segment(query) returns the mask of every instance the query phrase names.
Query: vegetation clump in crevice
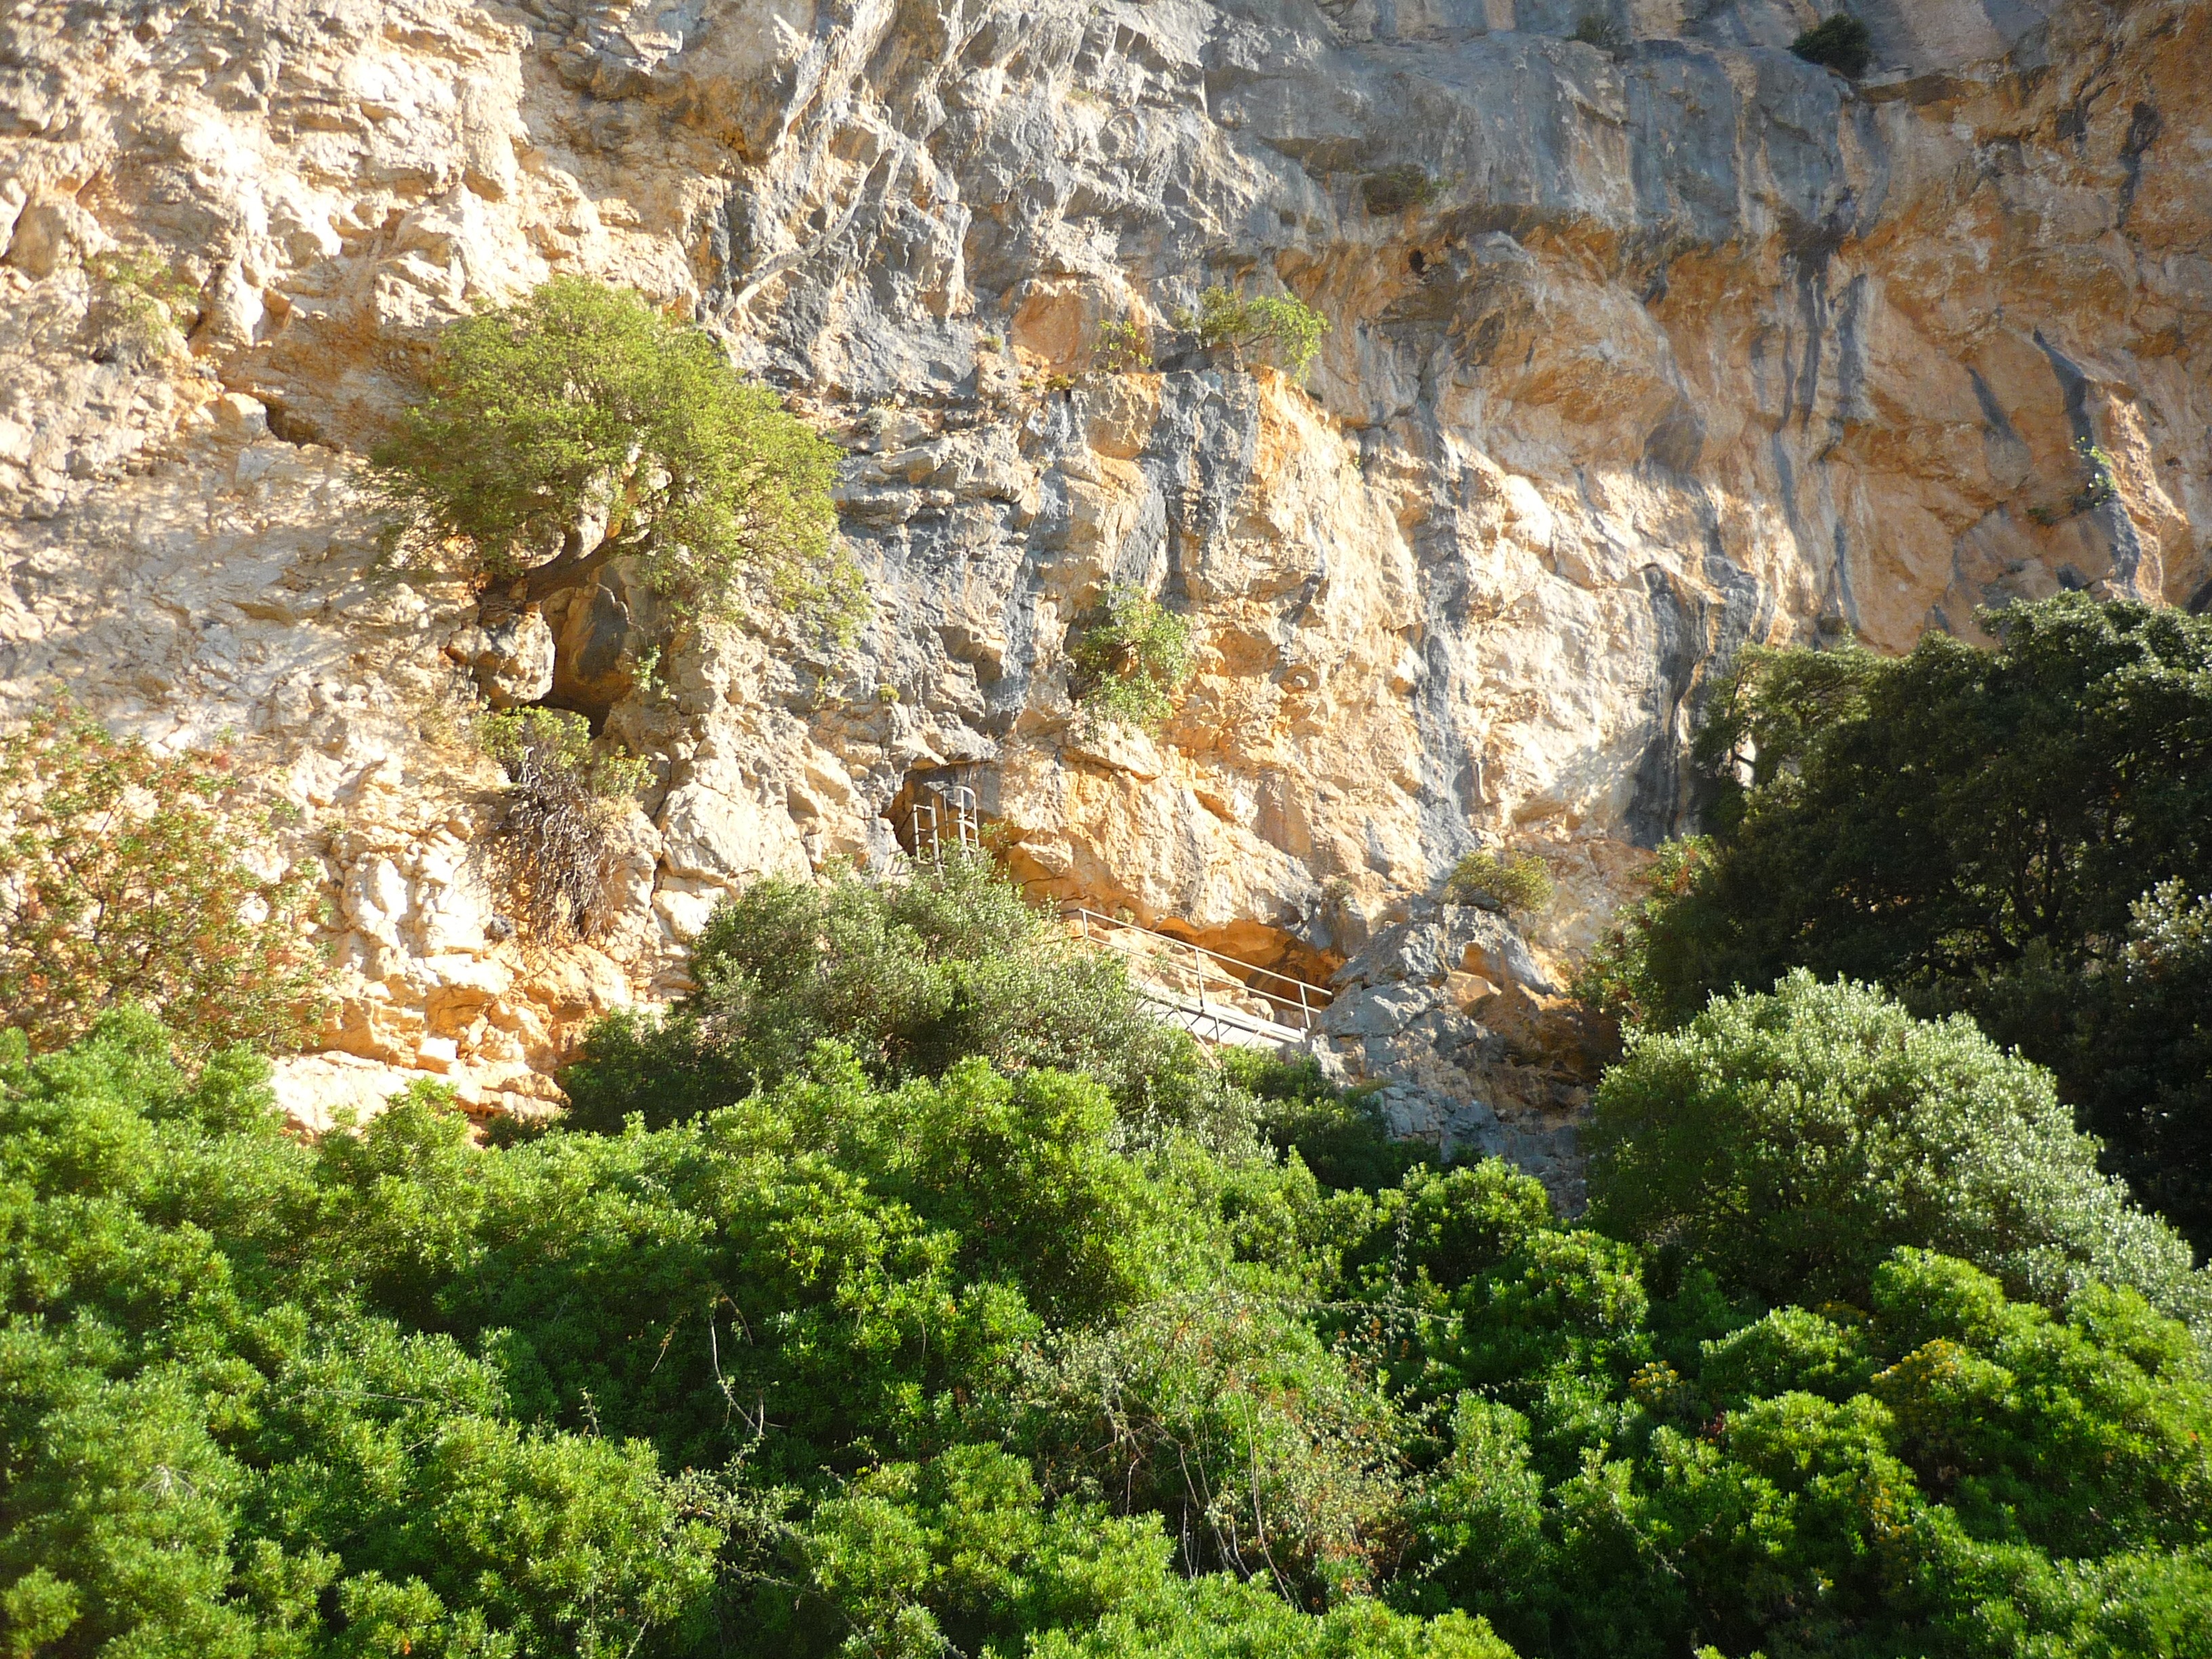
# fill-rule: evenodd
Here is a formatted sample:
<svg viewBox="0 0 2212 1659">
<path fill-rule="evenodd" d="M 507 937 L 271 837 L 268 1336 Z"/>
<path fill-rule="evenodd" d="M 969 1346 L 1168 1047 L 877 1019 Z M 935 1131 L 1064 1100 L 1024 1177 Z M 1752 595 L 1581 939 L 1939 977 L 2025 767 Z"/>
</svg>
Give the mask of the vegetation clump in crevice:
<svg viewBox="0 0 2212 1659">
<path fill-rule="evenodd" d="M 1631 44 L 1630 33 L 1618 21 L 1605 13 L 1592 11 L 1582 15 L 1568 39 L 1591 46 L 1616 58 L 1624 53 Z"/>
<path fill-rule="evenodd" d="M 1097 366 L 1109 374 L 1141 372 L 1152 368 L 1154 359 L 1150 331 L 1142 321 L 1134 317 L 1102 321 L 1098 325 L 1092 355 Z"/>
<path fill-rule="evenodd" d="M 1872 59 L 1872 36 L 1866 23 L 1848 13 L 1839 11 L 1800 33 L 1791 43 L 1790 52 L 1806 61 L 1833 70 L 1855 81 L 1865 73 Z"/>
<path fill-rule="evenodd" d="M 619 853 L 613 831 L 652 770 L 645 758 L 618 755 L 594 743 L 587 719 L 575 713 L 535 707 L 480 716 L 476 732 L 484 751 L 501 764 L 508 779 L 489 847 L 498 884 L 513 902 L 525 936 L 546 944 L 598 937 L 611 925 L 609 888 Z"/>
<path fill-rule="evenodd" d="M 2035 506 L 2028 508 L 2028 516 L 2035 522 L 2047 527 L 2110 502 L 2117 497 L 2118 487 L 2112 456 L 2086 436 L 2075 439 L 2074 451 L 2089 476 L 2062 507 Z"/>
<path fill-rule="evenodd" d="M 422 398 L 373 456 L 381 485 L 401 514 L 398 532 L 405 550 L 424 557 L 458 549 L 468 573 L 525 605 L 592 580 L 614 558 L 633 560 L 640 580 L 678 612 L 726 611 L 748 592 L 815 617 L 836 631 L 851 628 L 864 605 L 856 570 L 838 549 L 830 492 L 839 452 L 785 409 L 773 391 L 740 379 L 708 333 L 673 321 L 631 291 L 562 276 L 514 302 L 454 323 L 435 342 Z"/>
<path fill-rule="evenodd" d="M 96 361 L 139 363 L 176 356 L 185 347 L 184 332 L 199 316 L 199 284 L 153 252 L 112 249 L 88 257 L 85 269 L 95 285 L 95 298 L 88 320 L 96 334 L 93 352 Z"/>
<path fill-rule="evenodd" d="M 0 744 L 0 1023 L 24 1032 L 33 1050 L 46 1051 L 80 1038 L 103 1012 L 135 1001 L 161 1006 L 201 1045 L 244 1042 L 281 1051 L 299 1046 L 319 1026 L 326 1004 L 320 983 L 323 955 L 312 941 L 314 884 L 304 867 L 275 868 L 265 815 L 225 809 L 241 781 L 227 752 L 157 754 L 140 740 L 116 737 L 74 703 L 59 700 L 40 709 Z"/>
<path fill-rule="evenodd" d="M 1119 725 L 1157 732 L 1173 712 L 1175 694 L 1191 673 L 1192 636 L 1188 622 L 1133 585 L 1110 585 L 1096 614 L 1079 627 L 1068 648 L 1075 704 L 1083 720 L 1095 725 Z"/>
<path fill-rule="evenodd" d="M 1395 164 L 1370 174 L 1361 180 L 1362 198 L 1369 211 L 1378 216 L 1397 214 L 1427 204 L 1437 195 L 1439 186 L 1431 174 L 1418 164 L 1409 162 Z"/>
</svg>

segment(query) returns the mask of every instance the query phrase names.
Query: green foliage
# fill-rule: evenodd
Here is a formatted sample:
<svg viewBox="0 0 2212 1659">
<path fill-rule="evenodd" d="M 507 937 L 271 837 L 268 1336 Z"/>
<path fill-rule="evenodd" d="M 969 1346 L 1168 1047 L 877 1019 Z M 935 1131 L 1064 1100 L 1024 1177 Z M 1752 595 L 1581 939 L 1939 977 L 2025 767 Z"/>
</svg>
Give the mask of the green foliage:
<svg viewBox="0 0 2212 1659">
<path fill-rule="evenodd" d="M 1832 70 L 1854 80 L 1864 74 L 1871 60 L 1871 33 L 1867 25 L 1850 14 L 1839 11 L 1797 35 L 1790 50 L 1803 60 Z"/>
<path fill-rule="evenodd" d="M 779 1085 L 677 1125 L 482 1148 L 434 1090 L 403 1097 L 362 1130 L 307 1146 L 283 1132 L 256 1060 L 227 1052 L 185 1078 L 159 1029 L 133 1013 L 59 1054 L 0 1059 L 0 1640 L 45 1655 L 792 1656 L 1455 1656 L 1731 1653 L 2203 1655 L 2212 1600 L 2212 1395 L 2196 1340 L 2131 1292 L 2084 1282 L 2053 1310 L 2020 1301 L 1967 1262 L 1906 1247 L 1875 1256 L 1850 1303 L 1739 1310 L 1700 1270 L 1559 1222 L 1534 1181 L 1494 1163 L 1325 1191 L 1296 1155 L 1216 1157 L 1174 1135 L 1138 1146 L 1096 1082 L 1036 1067 L 1004 1077 L 973 1057 L 888 1090 L 830 1047 Z M 1285 1066 L 1274 1091 L 1316 1102 L 1325 1091 Z"/>
<path fill-rule="evenodd" d="M 672 1129 L 607 1136 L 551 1133 L 505 1151 L 481 1150 L 434 1091 L 400 1099 L 362 1132 L 305 1147 L 283 1133 L 256 1061 L 229 1052 L 189 1080 L 170 1066 L 160 1029 L 129 1015 L 61 1055 L 1 1061 L 0 1598 L 7 1641 L 52 1652 L 556 1655 L 1013 1651 L 1056 1629 L 1088 1653 L 1171 1627 L 1190 1642 L 1267 1639 L 1318 1652 L 1498 1652 L 1469 1621 L 1401 1618 L 1349 1595 L 1322 1622 L 1266 1586 L 1315 1593 L 1364 1569 L 1396 1504 L 1395 1419 L 1303 1315 L 1327 1271 L 1305 1243 L 1344 1227 L 1298 1166 L 1121 1152 L 1115 1111 L 1095 1083 L 1049 1071 L 1004 1079 L 974 1060 L 887 1093 L 832 1053 L 782 1088 Z M 1200 1493 L 1212 1514 L 1198 1528 L 1264 1577 L 1255 1586 L 1176 1577 L 1161 1507 Z"/>
<path fill-rule="evenodd" d="M 530 708 L 482 716 L 476 726 L 479 743 L 507 772 L 509 786 L 491 848 L 498 875 L 529 935 L 548 942 L 597 935 L 607 926 L 606 899 L 616 855 L 610 833 L 630 799 L 651 776 L 648 762 L 596 748 L 586 717 L 565 711 Z"/>
<path fill-rule="evenodd" d="M 167 1061 L 170 1037 L 141 1014 L 112 1016 L 82 1045 L 37 1061 L 0 1056 L 0 1206 L 7 1219 L 0 1365 L 0 1607 L 11 1650 L 47 1655 L 568 1654 L 658 1653 L 711 1585 L 715 1533 L 645 1444 L 536 1427 L 514 1413 L 505 1367 L 442 1334 L 410 1334 L 359 1305 L 341 1249 L 348 1195 L 336 1170 L 283 1134 L 255 1060 L 228 1051 L 189 1081 Z M 424 1107 L 393 1115 L 403 1134 Z"/>
<path fill-rule="evenodd" d="M 81 710 L 63 701 L 38 710 L 0 750 L 0 1022 L 23 1030 L 36 1050 L 58 1048 L 82 1035 L 101 1012 L 135 1000 L 162 1011 L 181 1038 L 195 1047 L 238 1042 L 295 1047 L 319 1025 L 325 1004 L 315 981 L 320 956 L 309 941 L 313 884 L 303 872 L 262 876 L 252 819 L 219 810 L 237 783 L 225 754 L 157 756 L 137 740 L 117 738 Z"/>
<path fill-rule="evenodd" d="M 1428 1160 L 1430 1153 L 1414 1144 L 1389 1139 L 1372 1106 L 1373 1087 L 1348 1089 L 1330 1084 L 1312 1056 L 1287 1060 L 1260 1050 L 1237 1048 L 1223 1050 L 1218 1060 L 1226 1079 L 1251 1098 L 1255 1124 L 1261 1136 L 1280 1153 L 1296 1152 L 1324 1188 L 1373 1190 L 1397 1186 L 1408 1170 Z"/>
<path fill-rule="evenodd" d="M 184 348 L 182 330 L 198 319 L 199 285 L 151 252 L 112 250 L 90 256 L 85 268 L 98 287 L 89 320 L 100 335 L 93 354 L 100 362 L 139 362 L 173 356 Z"/>
<path fill-rule="evenodd" d="M 1644 1035 L 1596 1093 L 1590 1171 L 1593 1218 L 1624 1237 L 1680 1248 L 1728 1282 L 1769 1300 L 1863 1300 L 1873 1269 L 1898 1244 L 1936 1248 L 2001 1276 L 2010 1293 L 2057 1305 L 2092 1279 L 2133 1288 L 2168 1313 L 2202 1322 L 2212 1314 L 2212 1293 L 2180 1237 L 2129 1202 L 2124 1186 L 2097 1171 L 2094 1144 L 2075 1133 L 2044 1070 L 1994 1046 L 1966 1018 L 1921 1022 L 1876 992 L 1850 983 L 1821 984 L 1800 969 L 1765 994 L 1720 998 L 1680 1031 Z"/>
<path fill-rule="evenodd" d="M 1529 854 L 1503 854 L 1479 849 L 1463 855 L 1447 877 L 1443 892 L 1448 903 L 1480 905 L 1511 911 L 1538 911 L 1550 902 L 1555 889 L 1548 868 L 1540 858 Z"/>
<path fill-rule="evenodd" d="M 1132 319 L 1105 320 L 1099 325 L 1094 348 L 1094 361 L 1108 373 L 1138 372 L 1152 367 L 1153 355 L 1148 330 L 1140 321 Z"/>
<path fill-rule="evenodd" d="M 1190 673 L 1192 648 L 1188 623 L 1137 587 L 1119 583 L 1109 586 L 1098 614 L 1076 635 L 1069 647 L 1076 703 L 1088 719 L 1155 732 L 1172 713 L 1174 695 Z"/>
<path fill-rule="evenodd" d="M 1589 951 L 1577 969 L 1572 988 L 1575 995 L 1591 1007 L 1618 1020 L 1634 1024 L 1664 1025 L 1678 987 L 1694 979 L 1671 954 L 1698 935 L 1685 925 L 1685 907 L 1693 892 L 1699 869 L 1711 853 L 1709 839 L 1692 836 L 1663 842 L 1644 878 L 1644 896 L 1622 904 L 1614 914 L 1611 928 Z"/>
<path fill-rule="evenodd" d="M 420 541 L 456 543 L 471 570 L 489 583 L 517 583 L 526 603 L 588 580 L 611 558 L 631 557 L 643 581 L 678 609 L 724 610 L 750 582 L 780 606 L 807 608 L 838 626 L 849 625 L 860 602 L 854 572 L 836 550 L 830 490 L 837 450 L 783 409 L 773 391 L 742 381 L 708 333 L 669 321 L 637 295 L 574 277 L 555 277 L 518 302 L 455 323 L 439 338 L 421 401 L 374 456 L 380 480 Z"/>
<path fill-rule="evenodd" d="M 1719 786 L 1711 838 L 1662 876 L 1661 890 L 1629 917 L 1607 967 L 1633 1013 L 1662 1026 L 1689 1018 L 1713 992 L 1767 985 L 1790 967 L 1881 982 L 1920 1013 L 1969 1011 L 1992 1036 L 2051 1067 L 2124 1174 L 2195 1237 L 2212 1231 L 2212 1141 L 2185 1103 L 2207 1090 L 2206 1052 L 2185 1040 L 2166 1043 L 2133 1008 L 2182 1008 L 2212 988 L 2207 957 L 2181 950 L 2154 970 L 2130 932 L 2155 927 L 2141 906 L 2162 883 L 2212 893 L 2212 622 L 2172 611 L 2065 594 L 1989 615 L 2001 648 L 1985 651 L 1933 634 L 1902 659 L 1860 652 L 1747 652 L 1718 695 L 1698 751 Z"/>
<path fill-rule="evenodd" d="M 1319 349 L 1322 337 L 1330 328 L 1325 318 L 1294 295 L 1246 297 L 1218 285 L 1204 290 L 1198 312 L 1181 313 L 1176 325 L 1193 333 L 1203 347 L 1228 349 L 1240 363 L 1247 351 L 1261 352 L 1292 377 L 1303 374 Z"/>
<path fill-rule="evenodd" d="M 595 1029 L 565 1079 L 575 1125 L 612 1132 L 634 1111 L 658 1127 L 803 1073 L 817 1045 L 832 1041 L 851 1048 L 872 1075 L 887 1081 L 939 1075 L 963 1056 L 981 1055 L 1006 1072 L 1047 1066 L 1086 1071 L 1103 1082 L 1133 1127 L 1173 1123 L 1201 1128 L 1217 1144 L 1244 1137 L 1243 1109 L 1190 1039 L 1143 1012 L 1120 964 L 1069 939 L 986 859 L 956 856 L 895 882 L 876 882 L 847 870 L 823 884 L 770 878 L 718 908 L 695 944 L 690 972 L 697 988 L 663 1020 L 623 1014 Z"/>
</svg>

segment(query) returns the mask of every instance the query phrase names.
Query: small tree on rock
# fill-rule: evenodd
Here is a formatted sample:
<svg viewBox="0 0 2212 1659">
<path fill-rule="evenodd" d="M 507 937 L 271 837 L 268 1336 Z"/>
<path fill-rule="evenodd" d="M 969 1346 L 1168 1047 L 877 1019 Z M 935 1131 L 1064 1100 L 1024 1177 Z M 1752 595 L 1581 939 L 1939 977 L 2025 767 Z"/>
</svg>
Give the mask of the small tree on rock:
<svg viewBox="0 0 2212 1659">
<path fill-rule="evenodd" d="M 783 408 L 772 390 L 742 380 L 708 333 L 671 321 L 635 294 L 574 277 L 555 277 L 518 302 L 459 321 L 436 343 L 423 398 L 372 458 L 387 495 L 405 512 L 404 533 L 419 544 L 443 541 L 462 548 L 471 574 L 528 605 L 588 582 L 614 558 L 635 558 L 645 582 L 680 610 L 723 610 L 751 581 L 781 607 L 813 611 L 836 623 L 849 620 L 857 604 L 857 576 L 834 548 L 835 513 L 829 494 L 839 452 Z"/>
</svg>

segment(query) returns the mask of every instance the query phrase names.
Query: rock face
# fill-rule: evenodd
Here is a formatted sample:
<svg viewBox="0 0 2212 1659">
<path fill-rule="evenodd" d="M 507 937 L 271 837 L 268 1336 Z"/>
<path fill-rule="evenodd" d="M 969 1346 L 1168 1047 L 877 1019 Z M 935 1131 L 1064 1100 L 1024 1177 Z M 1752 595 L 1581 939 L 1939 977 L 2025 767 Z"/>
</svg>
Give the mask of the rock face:
<svg viewBox="0 0 2212 1659">
<path fill-rule="evenodd" d="M 1379 995 L 1378 944 L 1441 927 L 1424 895 L 1480 839 L 1531 847 L 1559 878 L 1527 979 L 1495 994 L 1540 999 L 1656 843 L 1695 812 L 1683 744 L 1714 672 L 1741 643 L 1856 635 L 1884 651 L 2062 586 L 2201 605 L 2212 573 L 2212 10 L 2197 3 L 1864 2 L 1877 67 L 1855 86 L 1784 51 L 1823 0 L 720 0 L 50 3 L 0 24 L 0 716 L 64 684 L 110 720 L 175 745 L 230 732 L 307 819 L 292 850 L 325 869 L 344 1011 L 327 1054 L 288 1063 L 302 1114 L 429 1074 L 492 1106 L 529 1109 L 582 1020 L 677 982 L 683 938 L 750 878 L 893 852 L 895 806 L 928 778 L 968 781 L 1039 893 L 1128 911 L 1215 947 Z M 842 524 L 878 602 L 858 644 L 841 653 L 769 624 L 669 636 L 618 572 L 554 615 L 484 620 L 459 586 L 381 573 L 361 456 L 410 392 L 439 326 L 560 270 L 629 284 L 690 312 L 848 447 Z M 618 923 L 594 946 L 539 952 L 511 938 L 480 858 L 499 775 L 458 730 L 465 709 L 551 696 L 657 764 L 623 848 Z M 1083 733 L 1069 703 L 1067 635 L 1115 580 L 1145 586 L 1192 623 L 1198 672 L 1158 737 Z M 1212 284 L 1301 296 L 1332 326 L 1302 381 L 1199 349 L 1173 320 Z M 1423 1012 L 1342 1048 L 1431 1094 L 1401 1127 L 1478 1141 L 1499 1103 L 1452 1064 L 1449 987 Z M 1097 347 L 1105 321 L 1146 328 L 1154 366 L 1109 373 Z M 1617 48 L 1568 39 L 1587 15 L 1620 26 Z M 1426 1059 L 1387 1049 L 1431 1012 Z M 1528 1110 L 1571 1105 L 1557 1078 Z"/>
</svg>

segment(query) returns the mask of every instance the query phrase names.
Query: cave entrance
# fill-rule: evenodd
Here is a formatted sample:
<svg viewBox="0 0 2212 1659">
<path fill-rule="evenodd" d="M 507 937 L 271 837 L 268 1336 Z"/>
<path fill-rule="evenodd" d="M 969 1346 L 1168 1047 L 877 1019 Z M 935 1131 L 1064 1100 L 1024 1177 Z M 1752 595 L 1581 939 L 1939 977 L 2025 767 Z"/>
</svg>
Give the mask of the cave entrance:
<svg viewBox="0 0 2212 1659">
<path fill-rule="evenodd" d="M 948 853 L 975 856 L 982 853 L 982 817 L 976 790 L 968 775 L 970 769 L 957 767 L 929 769 L 908 774 L 884 813 L 902 852 L 915 862 L 940 865 Z"/>
</svg>

